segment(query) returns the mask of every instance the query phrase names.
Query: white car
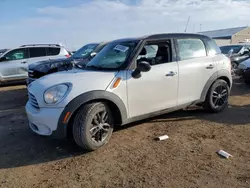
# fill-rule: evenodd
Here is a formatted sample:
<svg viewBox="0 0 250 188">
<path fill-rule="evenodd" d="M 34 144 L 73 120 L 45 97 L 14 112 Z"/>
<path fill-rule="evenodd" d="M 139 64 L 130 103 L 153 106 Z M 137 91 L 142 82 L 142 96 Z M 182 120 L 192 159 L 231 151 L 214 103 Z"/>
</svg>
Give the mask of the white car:
<svg viewBox="0 0 250 188">
<path fill-rule="evenodd" d="M 29 121 L 29 125 L 32 130 L 39 135 L 50 136 L 68 137 L 73 139 L 81 148 L 88 150 L 95 150 L 106 144 L 109 140 L 112 134 L 114 127 L 124 125 L 136 121 L 184 108 L 196 104 L 203 105 L 205 109 L 214 112 L 221 112 L 227 105 L 232 84 L 231 67 L 229 58 L 222 54 L 220 50 L 213 40 L 206 36 L 194 34 L 158 34 L 139 38 L 120 39 L 113 41 L 108 44 L 83 68 L 75 69 L 56 73 L 45 76 L 31 83 L 28 88 L 29 94 L 29 100 L 26 105 L 26 110 Z"/>
<path fill-rule="evenodd" d="M 31 44 L 29 45 L 23 45 L 17 48 L 5 51 L 4 53 L 0 54 L 0 84 L 3 83 L 13 82 L 23 80 L 25 81 L 26 78 L 28 78 L 28 66 L 33 63 L 39 61 L 51 59 L 62 58 L 66 58 L 70 56 L 66 49 L 62 46 L 57 44 Z"/>
</svg>

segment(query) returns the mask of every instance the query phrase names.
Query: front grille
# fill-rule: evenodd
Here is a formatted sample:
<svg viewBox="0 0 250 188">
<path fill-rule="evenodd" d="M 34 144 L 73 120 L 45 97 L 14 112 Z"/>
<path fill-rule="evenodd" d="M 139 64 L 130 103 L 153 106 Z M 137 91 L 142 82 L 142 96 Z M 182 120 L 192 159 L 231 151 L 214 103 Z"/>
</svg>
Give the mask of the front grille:
<svg viewBox="0 0 250 188">
<path fill-rule="evenodd" d="M 28 96 L 29 94 L 29 101 L 32 106 L 37 109 L 39 109 L 39 106 L 37 101 L 34 95 L 29 92 Z"/>
</svg>

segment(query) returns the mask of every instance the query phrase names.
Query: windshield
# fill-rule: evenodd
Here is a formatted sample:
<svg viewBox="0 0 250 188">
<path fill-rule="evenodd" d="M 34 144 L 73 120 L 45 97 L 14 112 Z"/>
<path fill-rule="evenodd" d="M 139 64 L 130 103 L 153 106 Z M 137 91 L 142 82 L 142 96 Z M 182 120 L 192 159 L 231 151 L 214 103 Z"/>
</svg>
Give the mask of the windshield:
<svg viewBox="0 0 250 188">
<path fill-rule="evenodd" d="M 99 44 L 88 44 L 84 46 L 75 52 L 72 56 L 72 58 L 84 58 L 88 56 L 98 45 Z"/>
<path fill-rule="evenodd" d="M 233 45 L 231 46 L 226 46 L 220 47 L 221 50 L 223 54 L 228 54 L 231 49 L 233 50 L 233 53 L 237 53 L 241 50 L 242 46 L 240 45 Z"/>
<path fill-rule="evenodd" d="M 121 67 L 124 64 L 131 53 L 135 48 L 138 43 L 138 41 L 127 41 L 125 42 L 117 42 L 108 44 L 91 60 L 86 66 L 86 68 L 91 68 L 110 69 L 117 69 Z"/>
</svg>

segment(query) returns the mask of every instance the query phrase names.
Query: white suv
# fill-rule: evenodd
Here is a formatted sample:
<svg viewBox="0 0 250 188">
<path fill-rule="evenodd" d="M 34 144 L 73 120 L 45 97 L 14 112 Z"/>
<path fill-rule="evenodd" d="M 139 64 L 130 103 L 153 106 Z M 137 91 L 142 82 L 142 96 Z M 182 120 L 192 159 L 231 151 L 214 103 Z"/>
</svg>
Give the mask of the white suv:
<svg viewBox="0 0 250 188">
<path fill-rule="evenodd" d="M 29 96 L 29 100 L 26 106 L 26 110 L 29 121 L 30 128 L 36 133 L 40 135 L 51 136 L 49 135 L 72 138 L 81 147 L 87 150 L 94 150 L 106 144 L 109 140 L 115 126 L 119 126 L 143 119 L 184 108 L 196 104 L 203 105 L 205 109 L 214 112 L 221 112 L 227 105 L 232 83 L 230 60 L 225 55 L 221 54 L 220 50 L 213 40 L 206 36 L 194 34 L 158 34 L 139 38 L 120 39 L 113 41 L 108 44 L 82 69 L 76 68 L 72 70 L 60 72 L 45 76 L 35 81 L 28 86 Z"/>
<path fill-rule="evenodd" d="M 56 44 L 31 44 L 29 45 L 23 45 L 17 48 L 5 51 L 5 52 L 0 55 L 0 84 L 3 83 L 15 81 L 24 80 L 28 77 L 28 66 L 33 63 L 36 62 L 43 60 L 59 58 L 66 58 L 70 56 L 68 52 L 63 46 Z"/>
</svg>

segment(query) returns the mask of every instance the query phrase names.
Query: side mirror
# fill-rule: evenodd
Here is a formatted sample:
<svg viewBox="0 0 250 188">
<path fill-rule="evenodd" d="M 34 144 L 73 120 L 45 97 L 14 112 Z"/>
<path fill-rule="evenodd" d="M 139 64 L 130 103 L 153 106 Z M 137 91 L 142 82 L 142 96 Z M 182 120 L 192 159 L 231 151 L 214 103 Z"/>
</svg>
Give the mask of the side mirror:
<svg viewBox="0 0 250 188">
<path fill-rule="evenodd" d="M 89 55 L 92 57 L 96 56 L 97 53 L 95 52 L 93 52 Z"/>
<path fill-rule="evenodd" d="M 132 77 L 135 78 L 140 78 L 141 76 L 141 72 L 147 72 L 151 70 L 151 66 L 148 62 L 144 61 L 142 61 L 138 63 L 137 67 L 132 73 Z"/>
</svg>

